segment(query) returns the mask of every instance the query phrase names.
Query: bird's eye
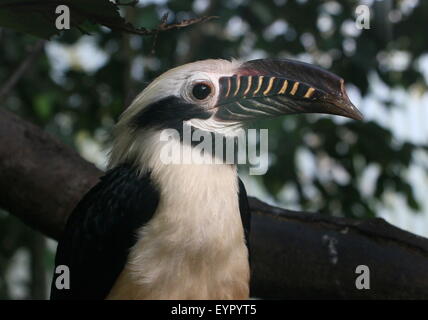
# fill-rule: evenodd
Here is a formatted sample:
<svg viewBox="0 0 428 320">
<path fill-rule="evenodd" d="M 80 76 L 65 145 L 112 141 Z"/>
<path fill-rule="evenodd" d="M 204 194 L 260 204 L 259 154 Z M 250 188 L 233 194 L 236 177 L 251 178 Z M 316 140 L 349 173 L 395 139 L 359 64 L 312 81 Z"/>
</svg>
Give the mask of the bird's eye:
<svg viewBox="0 0 428 320">
<path fill-rule="evenodd" d="M 203 82 L 199 83 L 198 83 L 193 86 L 192 93 L 193 97 L 199 100 L 203 100 L 207 98 L 211 93 L 212 92 L 212 88 L 210 84 Z"/>
</svg>

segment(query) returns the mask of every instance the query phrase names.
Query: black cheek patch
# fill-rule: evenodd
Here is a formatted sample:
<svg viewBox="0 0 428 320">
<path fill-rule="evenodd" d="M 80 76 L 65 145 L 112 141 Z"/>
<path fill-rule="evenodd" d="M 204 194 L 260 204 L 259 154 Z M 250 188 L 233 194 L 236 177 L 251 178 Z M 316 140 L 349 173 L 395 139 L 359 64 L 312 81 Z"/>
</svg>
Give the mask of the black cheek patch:
<svg viewBox="0 0 428 320">
<path fill-rule="evenodd" d="M 182 128 L 182 122 L 191 119 L 207 119 L 211 117 L 211 113 L 200 106 L 196 104 L 189 103 L 181 98 L 173 96 L 169 96 L 147 106 L 137 114 L 131 122 L 131 126 L 140 129 L 140 128 L 155 127 L 161 129 L 171 128 L 178 129 Z"/>
</svg>

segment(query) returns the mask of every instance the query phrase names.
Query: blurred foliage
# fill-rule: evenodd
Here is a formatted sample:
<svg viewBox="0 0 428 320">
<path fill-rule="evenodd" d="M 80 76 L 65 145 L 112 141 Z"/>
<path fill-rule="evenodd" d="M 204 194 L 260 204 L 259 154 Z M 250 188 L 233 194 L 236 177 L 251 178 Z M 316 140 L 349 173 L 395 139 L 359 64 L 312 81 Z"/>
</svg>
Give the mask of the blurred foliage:
<svg viewBox="0 0 428 320">
<path fill-rule="evenodd" d="M 153 78 L 171 67 L 195 60 L 211 58 L 234 58 L 285 57 L 299 59 L 317 64 L 334 72 L 359 89 L 363 96 L 369 92 L 369 74 L 376 74 L 390 87 L 407 89 L 417 86 L 426 92 L 426 84 L 414 61 L 428 52 L 426 36 L 421 29 L 428 15 L 428 1 L 373 1 L 371 27 L 367 30 L 355 30 L 355 10 L 360 1 L 222 0 L 196 0 L 192 1 L 167 0 L 163 1 L 146 1 L 134 8 L 122 7 L 122 15 L 136 26 L 156 29 L 165 13 L 169 13 L 168 23 L 211 14 L 220 18 L 183 29 L 160 33 L 153 38 L 114 32 L 102 27 L 91 31 L 91 40 L 107 58 L 98 68 L 89 69 L 85 64 L 86 57 L 79 57 L 76 44 L 84 36 L 77 29 L 64 32 L 47 45 L 47 53 L 56 46 L 60 48 L 61 60 L 67 61 L 66 67 L 59 68 L 63 64 L 43 54 L 3 102 L 1 107 L 7 108 L 41 126 L 70 145 L 77 147 L 79 139 L 83 134 L 108 147 L 113 124 L 130 101 Z M 257 126 L 268 128 L 272 164 L 267 174 L 258 178 L 269 193 L 279 200 L 284 187 L 296 190 L 296 201 L 302 208 L 351 217 L 375 217 L 377 206 L 388 192 L 395 192 L 404 196 L 410 208 L 418 210 L 420 206 L 407 176 L 407 170 L 414 161 L 415 152 L 428 147 L 396 139 L 390 129 L 372 121 L 335 121 L 330 117 L 301 115 L 261 122 Z M 31 47 L 37 40 L 30 36 L 7 29 L 0 29 L 0 84 L 5 82 L 27 55 Z M 376 166 L 378 170 L 374 191 L 368 195 L 361 192 L 361 177 L 368 166 Z M 299 162 L 301 151 L 311 156 L 320 173 L 313 176 L 305 175 Z M 403 68 L 397 68 L 389 57 L 398 52 L 405 52 L 410 62 Z M 329 171 L 338 166 L 347 178 L 339 180 Z M 387 98 L 384 103 L 391 108 L 401 108 Z M 0 232 L 0 241 L 5 241 L 4 233 Z"/>
<path fill-rule="evenodd" d="M 47 299 L 48 280 L 52 274 L 54 254 L 53 250 L 47 250 L 44 236 L 24 225 L 16 217 L 8 215 L 5 211 L 0 210 L 0 300 L 9 299 L 13 291 L 15 297 L 37 299 Z"/>
<path fill-rule="evenodd" d="M 70 27 L 75 28 L 85 33 L 94 29 L 95 25 L 100 25 L 109 27 L 113 29 L 129 32 L 144 34 L 150 32 L 143 28 L 136 28 L 131 24 L 126 22 L 120 14 L 119 6 L 114 2 L 103 0 L 63 0 L 59 1 L 55 0 L 0 0 L 0 26 L 5 27 L 47 39 L 54 35 L 59 34 L 61 31 L 57 29 L 55 23 L 58 16 L 55 9 L 60 5 L 66 5 L 70 12 Z M 134 2 L 128 1 L 125 5 L 133 4 Z M 59 10 L 59 14 L 63 14 L 64 10 Z"/>
</svg>

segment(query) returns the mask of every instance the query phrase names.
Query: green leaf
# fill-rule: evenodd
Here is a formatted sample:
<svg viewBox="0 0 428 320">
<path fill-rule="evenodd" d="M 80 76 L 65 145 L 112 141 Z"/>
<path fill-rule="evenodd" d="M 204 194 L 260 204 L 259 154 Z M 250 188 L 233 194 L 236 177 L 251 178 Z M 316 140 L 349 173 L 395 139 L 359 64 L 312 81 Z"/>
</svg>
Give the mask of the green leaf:
<svg viewBox="0 0 428 320">
<path fill-rule="evenodd" d="M 34 100 L 35 111 L 37 115 L 38 115 L 40 119 L 45 120 L 49 119 L 52 116 L 54 97 L 52 94 L 40 94 L 35 97 Z"/>
</svg>

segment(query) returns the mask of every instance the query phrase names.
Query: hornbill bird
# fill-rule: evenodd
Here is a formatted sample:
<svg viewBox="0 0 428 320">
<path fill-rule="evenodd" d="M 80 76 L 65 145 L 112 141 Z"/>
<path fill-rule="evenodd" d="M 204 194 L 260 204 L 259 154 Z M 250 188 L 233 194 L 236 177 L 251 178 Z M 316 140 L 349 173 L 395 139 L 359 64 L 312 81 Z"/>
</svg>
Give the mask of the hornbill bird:
<svg viewBox="0 0 428 320">
<path fill-rule="evenodd" d="M 187 64 L 170 70 L 158 77 L 141 92 L 121 116 L 115 129 L 115 136 L 109 162 L 109 170 L 78 204 L 70 216 L 58 245 L 55 264 L 69 267 L 70 289 L 57 288 L 55 273 L 51 293 L 53 299 L 248 299 L 250 277 L 249 254 L 250 213 L 244 185 L 237 175 L 236 165 L 224 163 L 166 164 L 159 159 L 164 143 L 160 137 L 164 129 L 182 130 L 183 126 L 226 137 L 233 136 L 237 128 L 252 120 L 299 113 L 323 113 L 343 116 L 362 120 L 362 115 L 352 104 L 346 94 L 343 79 L 316 66 L 288 59 L 260 59 L 246 62 L 221 60 L 205 60 Z M 190 153 L 195 146 L 184 142 L 181 136 L 169 143 Z"/>
</svg>

